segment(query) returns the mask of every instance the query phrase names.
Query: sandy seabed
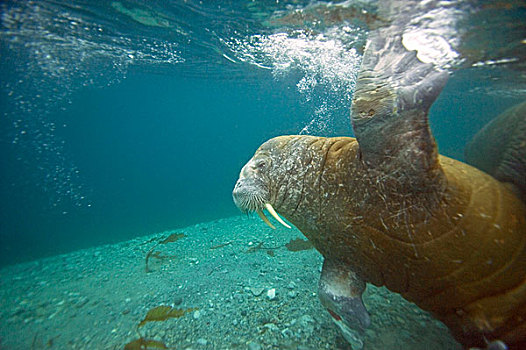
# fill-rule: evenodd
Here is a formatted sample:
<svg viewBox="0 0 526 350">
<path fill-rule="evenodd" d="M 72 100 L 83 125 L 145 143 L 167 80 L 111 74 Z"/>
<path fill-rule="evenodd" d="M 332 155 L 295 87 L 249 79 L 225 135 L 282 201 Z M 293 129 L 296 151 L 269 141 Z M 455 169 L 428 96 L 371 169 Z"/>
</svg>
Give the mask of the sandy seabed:
<svg viewBox="0 0 526 350">
<path fill-rule="evenodd" d="M 298 230 L 282 228 L 271 230 L 256 218 L 238 216 L 142 237 L 116 244 L 96 247 L 54 257 L 6 267 L 0 270 L 0 350 L 66 349 L 279 349 L 351 349 L 319 302 L 316 293 L 323 257 L 313 249 L 292 251 L 285 245 L 296 238 L 304 238 Z M 462 348 L 453 339 L 445 326 L 417 307 L 383 288 L 368 286 L 364 301 L 371 314 L 371 326 L 363 333 L 364 349 L 396 349 L 457 350 Z"/>
</svg>

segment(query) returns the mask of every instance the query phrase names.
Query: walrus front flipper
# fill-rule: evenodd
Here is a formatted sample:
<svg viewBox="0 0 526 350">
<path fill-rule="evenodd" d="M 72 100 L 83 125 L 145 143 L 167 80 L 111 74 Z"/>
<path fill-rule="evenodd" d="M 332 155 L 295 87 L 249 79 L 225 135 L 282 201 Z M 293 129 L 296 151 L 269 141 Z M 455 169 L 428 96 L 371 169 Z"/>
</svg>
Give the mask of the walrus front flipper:
<svg viewBox="0 0 526 350">
<path fill-rule="evenodd" d="M 437 160 L 438 153 L 434 139 L 429 129 L 427 117 L 429 109 L 447 82 L 448 74 L 431 63 L 424 63 L 417 58 L 418 51 L 410 51 L 403 46 L 404 32 L 409 22 L 416 16 L 430 11 L 434 1 L 425 2 L 415 1 L 380 2 L 379 6 L 389 7 L 382 9 L 392 21 L 388 27 L 383 27 L 370 32 L 358 78 L 351 111 L 353 128 L 359 143 L 362 157 L 368 168 L 380 170 L 382 173 L 395 175 L 398 181 L 405 181 L 415 190 L 424 189 L 429 190 L 429 183 L 437 183 L 437 177 L 441 176 Z"/>
<path fill-rule="evenodd" d="M 370 325 L 370 318 L 362 300 L 362 295 L 365 289 L 365 283 L 347 266 L 337 261 L 333 261 L 329 259 L 325 259 L 320 278 L 318 295 L 323 306 L 328 310 L 332 317 L 334 322 L 338 325 L 347 341 L 352 345 L 353 349 L 360 349 L 364 346 L 359 333 Z"/>
<path fill-rule="evenodd" d="M 466 147 L 465 153 L 466 161 L 470 164 L 484 171 L 501 181 L 513 184 L 516 188 L 519 196 L 526 202 L 526 101 L 515 106 L 511 107 L 494 119 L 478 132 Z"/>
</svg>

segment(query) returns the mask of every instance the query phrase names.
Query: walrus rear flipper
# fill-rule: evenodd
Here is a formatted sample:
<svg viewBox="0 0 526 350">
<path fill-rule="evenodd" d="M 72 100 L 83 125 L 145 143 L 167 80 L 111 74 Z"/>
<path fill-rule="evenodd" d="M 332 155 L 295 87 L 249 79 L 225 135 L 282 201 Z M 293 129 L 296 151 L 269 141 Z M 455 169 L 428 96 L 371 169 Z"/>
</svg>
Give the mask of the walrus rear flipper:
<svg viewBox="0 0 526 350">
<path fill-rule="evenodd" d="M 368 168 L 377 169 L 384 173 L 396 176 L 398 181 L 404 181 L 416 191 L 423 189 L 429 190 L 429 183 L 440 182 L 436 179 L 442 175 L 437 160 L 438 153 L 435 142 L 428 125 L 427 115 L 430 107 L 442 90 L 448 78 L 448 74 L 431 63 L 423 63 L 417 56 L 417 51 L 408 51 L 402 43 L 404 31 L 411 19 L 423 12 L 429 12 L 433 2 L 428 2 L 424 5 L 417 1 L 392 1 L 387 5 L 381 1 L 380 6 L 390 6 L 382 10 L 393 20 L 388 27 L 378 28 L 370 33 L 358 78 L 351 111 L 353 128 L 359 143 L 362 157 Z"/>
<path fill-rule="evenodd" d="M 513 184 L 522 200 L 526 203 L 526 101 L 508 109 L 490 122 L 474 136 L 470 143 L 466 147 L 465 154 L 466 162 L 484 171 L 501 181 Z"/>
</svg>

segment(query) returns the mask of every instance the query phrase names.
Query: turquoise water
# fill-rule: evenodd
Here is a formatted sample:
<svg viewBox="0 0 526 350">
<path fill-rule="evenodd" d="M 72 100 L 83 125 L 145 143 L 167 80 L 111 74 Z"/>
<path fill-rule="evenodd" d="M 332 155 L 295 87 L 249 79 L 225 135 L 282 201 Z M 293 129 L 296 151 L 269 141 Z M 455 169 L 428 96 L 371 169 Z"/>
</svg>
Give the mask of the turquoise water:
<svg viewBox="0 0 526 350">
<path fill-rule="evenodd" d="M 368 26 L 375 25 L 373 16 L 358 15 L 349 8 L 361 8 L 374 15 L 375 2 L 333 4 L 307 1 L 187 2 L 180 1 L 126 2 L 9 1 L 1 4 L 2 16 L 0 38 L 1 82 L 0 222 L 0 265 L 12 264 L 215 219 L 239 214 L 232 202 L 231 191 L 240 169 L 260 144 L 267 139 L 280 134 L 352 135 L 348 112 Z M 523 59 L 524 48 L 514 41 L 523 28 L 519 25 L 502 34 L 494 28 L 515 18 L 523 18 L 524 7 L 516 6 L 510 11 L 501 10 L 488 27 L 476 28 L 469 18 L 462 24 L 471 31 L 469 57 L 456 59 L 449 84 L 433 108 L 430 121 L 442 153 L 462 160 L 464 144 L 484 125 L 506 108 L 525 99 L 524 77 L 515 73 L 513 64 L 500 64 L 497 59 Z M 498 51 L 503 34 L 516 46 Z M 495 34 L 481 43 L 476 30 Z M 472 2 L 470 6 L 483 8 L 482 3 Z M 496 58 L 486 51 L 495 48 Z"/>
</svg>

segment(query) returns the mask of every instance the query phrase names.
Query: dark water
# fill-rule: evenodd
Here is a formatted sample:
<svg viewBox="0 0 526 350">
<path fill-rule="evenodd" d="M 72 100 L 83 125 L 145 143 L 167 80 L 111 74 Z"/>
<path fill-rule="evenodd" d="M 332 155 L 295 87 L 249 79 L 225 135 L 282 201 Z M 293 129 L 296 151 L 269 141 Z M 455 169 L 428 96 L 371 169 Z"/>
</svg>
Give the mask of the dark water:
<svg viewBox="0 0 526 350">
<path fill-rule="evenodd" d="M 296 91 L 281 86 L 275 87 L 272 78 L 262 77 L 259 85 L 228 81 L 217 81 L 212 84 L 203 79 L 175 78 L 134 72 L 122 83 L 99 89 L 85 88 L 71 96 L 71 105 L 64 111 L 56 111 L 52 118 L 68 126 L 57 130 L 55 137 L 65 141 L 65 156 L 75 164 L 78 175 L 67 180 L 73 181 L 73 188 L 65 187 L 66 193 L 52 186 L 59 184 L 42 177 L 48 169 L 35 169 L 33 165 L 41 163 L 30 150 L 21 150 L 8 143 L 3 154 L 2 190 L 9 199 L 2 211 L 3 248 L 7 253 L 56 253 L 78 247 L 120 240 L 149 232 L 155 232 L 238 213 L 231 201 L 231 189 L 243 164 L 258 145 L 277 132 L 296 132 L 307 111 L 300 103 Z M 75 198 L 68 197 L 70 190 L 76 191 Z"/>
<path fill-rule="evenodd" d="M 199 2 L 195 1 L 104 2 L 14 1 L 1 4 L 0 61 L 1 78 L 0 183 L 0 266 L 205 221 L 238 214 L 230 194 L 241 167 L 264 140 L 282 134 L 352 135 L 348 114 L 355 79 L 368 27 L 376 25 L 374 16 L 361 13 L 364 9 L 374 14 L 375 3 L 332 3 L 303 1 Z M 497 15 L 487 16 L 483 2 L 467 3 L 492 21 L 477 27 L 480 18 L 466 19 L 460 15 L 470 12 L 458 7 L 466 40 L 452 47 L 461 53 L 451 61 L 452 79 L 432 109 L 431 124 L 442 153 L 462 160 L 464 145 L 480 128 L 506 108 L 524 100 L 526 93 L 524 62 L 523 24 L 518 24 L 499 31 L 500 25 L 522 17 L 526 9 L 518 3 L 491 10 Z"/>
</svg>

